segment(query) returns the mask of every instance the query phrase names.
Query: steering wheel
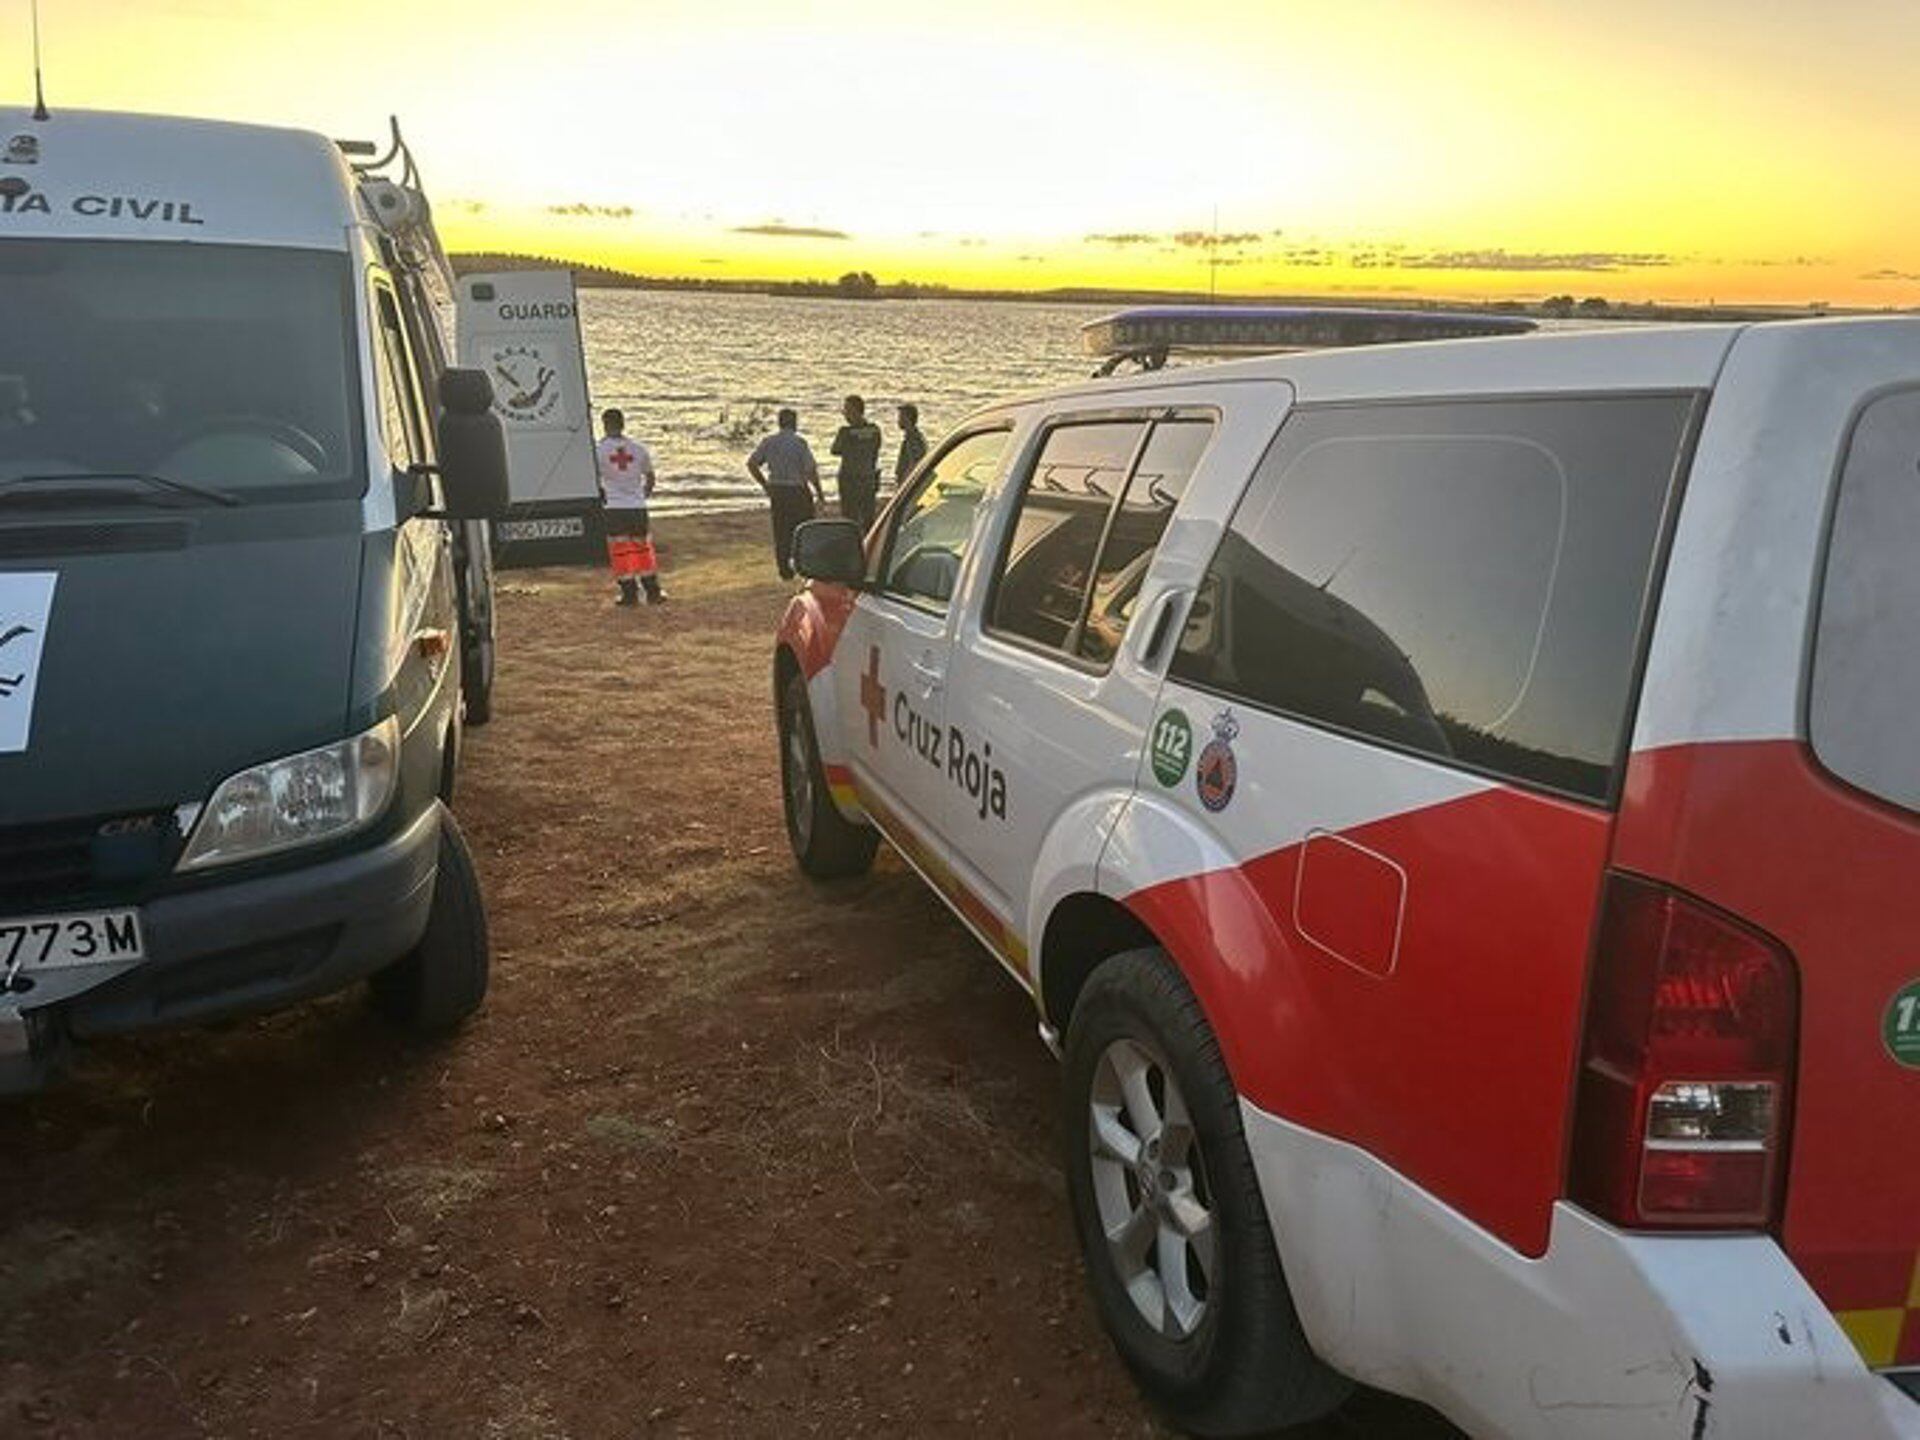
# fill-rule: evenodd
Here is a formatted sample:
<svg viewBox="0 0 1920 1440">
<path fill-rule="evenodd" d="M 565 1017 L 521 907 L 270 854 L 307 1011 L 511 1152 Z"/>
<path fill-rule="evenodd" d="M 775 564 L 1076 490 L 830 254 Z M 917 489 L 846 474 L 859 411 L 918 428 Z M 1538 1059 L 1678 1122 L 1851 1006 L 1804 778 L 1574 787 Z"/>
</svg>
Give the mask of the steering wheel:
<svg viewBox="0 0 1920 1440">
<path fill-rule="evenodd" d="M 238 414 L 211 418 L 194 423 L 179 434 L 173 444 L 176 449 L 216 434 L 246 433 L 262 436 L 286 446 L 318 472 L 326 469 L 329 457 L 326 447 L 309 432 L 290 422 L 253 414 Z"/>
</svg>

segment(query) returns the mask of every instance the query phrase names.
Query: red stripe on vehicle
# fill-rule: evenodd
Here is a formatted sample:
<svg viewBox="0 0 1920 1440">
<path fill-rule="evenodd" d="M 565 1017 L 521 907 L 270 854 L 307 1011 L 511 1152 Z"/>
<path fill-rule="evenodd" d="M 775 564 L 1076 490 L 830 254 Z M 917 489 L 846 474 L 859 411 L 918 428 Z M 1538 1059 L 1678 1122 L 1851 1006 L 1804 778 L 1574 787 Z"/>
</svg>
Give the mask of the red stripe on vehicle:
<svg viewBox="0 0 1920 1440">
<path fill-rule="evenodd" d="M 1609 817 L 1588 807 L 1509 789 L 1492 789 L 1352 828 L 1341 836 L 1360 850 L 1310 865 L 1296 904 L 1303 844 L 1288 845 L 1233 867 L 1154 885 L 1126 899 L 1181 964 L 1213 1024 L 1240 1092 L 1268 1112 L 1361 1147 L 1525 1253 L 1544 1252 L 1553 1202 L 1561 1194 L 1592 920 L 1609 841 Z M 1331 919 L 1349 911 L 1373 913 L 1370 921 Z M 1405 886 L 1386 883 L 1394 865 L 1405 875 Z"/>
<path fill-rule="evenodd" d="M 1836 1313 L 1874 1315 L 1885 1339 L 1876 1360 L 1889 1364 L 1891 1351 L 1913 1354 L 1913 1340 L 1894 1341 L 1894 1313 L 1920 1307 L 1915 1268 L 1920 1236 L 1920 1069 L 1902 1068 L 1888 1051 L 1883 1034 L 1896 993 L 1920 977 L 1920 817 L 1882 803 L 1832 780 L 1797 740 L 1684 745 L 1636 754 L 1630 762 L 1617 844 L 1618 863 L 1694 894 L 1776 938 L 1794 957 L 1800 977 L 1800 1040 L 1783 1243 L 1814 1288 Z"/>
</svg>

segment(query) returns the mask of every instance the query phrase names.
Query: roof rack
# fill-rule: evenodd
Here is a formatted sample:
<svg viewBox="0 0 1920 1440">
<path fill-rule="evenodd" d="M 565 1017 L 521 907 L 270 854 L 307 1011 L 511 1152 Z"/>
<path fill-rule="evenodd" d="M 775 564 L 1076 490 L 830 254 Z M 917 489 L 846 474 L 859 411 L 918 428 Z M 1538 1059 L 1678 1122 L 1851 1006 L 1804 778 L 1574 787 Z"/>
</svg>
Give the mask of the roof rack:
<svg viewBox="0 0 1920 1440">
<path fill-rule="evenodd" d="M 416 276 L 436 307 L 452 307 L 455 274 L 437 233 L 415 158 L 403 137 L 397 117 L 390 117 L 390 141 L 383 153 L 375 142 L 344 140 L 335 143 L 348 160 L 358 182 L 360 194 L 370 216 L 390 240 L 396 261 Z"/>
<path fill-rule="evenodd" d="M 1421 310 L 1330 306 L 1195 306 L 1142 306 L 1117 312 L 1082 326 L 1083 349 L 1091 356 L 1103 358 L 1095 377 L 1109 376 L 1131 361 L 1147 371 L 1162 369 L 1173 353 L 1221 357 L 1283 353 L 1297 350 L 1524 334 L 1538 329 L 1535 322 L 1525 317 Z"/>
</svg>

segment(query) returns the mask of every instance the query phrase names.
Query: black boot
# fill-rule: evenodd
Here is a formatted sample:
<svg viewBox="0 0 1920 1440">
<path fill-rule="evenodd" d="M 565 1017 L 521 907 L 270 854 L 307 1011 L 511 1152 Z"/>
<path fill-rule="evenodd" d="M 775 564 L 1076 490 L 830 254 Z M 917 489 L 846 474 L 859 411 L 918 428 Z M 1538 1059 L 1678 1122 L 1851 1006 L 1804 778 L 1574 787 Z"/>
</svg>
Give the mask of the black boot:
<svg viewBox="0 0 1920 1440">
<path fill-rule="evenodd" d="M 620 595 L 615 604 L 619 607 L 631 607 L 639 604 L 638 588 L 635 581 L 629 578 L 623 578 L 618 581 Z"/>
<path fill-rule="evenodd" d="M 664 603 L 668 598 L 661 587 L 656 574 L 646 574 L 641 577 L 641 584 L 644 588 L 648 605 L 656 605 Z"/>
</svg>

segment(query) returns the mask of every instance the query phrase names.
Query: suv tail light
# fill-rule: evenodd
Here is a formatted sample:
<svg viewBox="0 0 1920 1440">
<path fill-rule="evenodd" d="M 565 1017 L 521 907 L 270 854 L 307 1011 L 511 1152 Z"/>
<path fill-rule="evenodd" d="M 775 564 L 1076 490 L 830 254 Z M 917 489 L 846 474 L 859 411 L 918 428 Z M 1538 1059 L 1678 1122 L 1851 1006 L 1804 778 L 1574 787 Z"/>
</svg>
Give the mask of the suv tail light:
<svg viewBox="0 0 1920 1440">
<path fill-rule="evenodd" d="M 1576 1108 L 1570 1192 L 1576 1202 L 1617 1225 L 1632 1228 L 1766 1227 L 1776 1219 L 1797 1030 L 1798 984 L 1794 961 L 1778 944 L 1698 902 L 1643 879 L 1614 872 L 1607 880 L 1592 973 Z"/>
</svg>

